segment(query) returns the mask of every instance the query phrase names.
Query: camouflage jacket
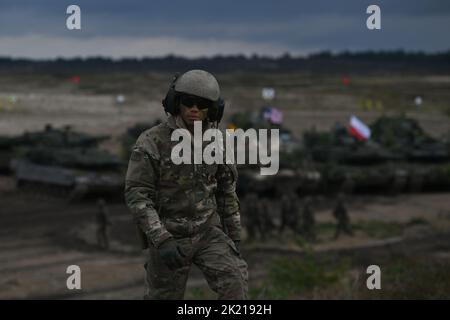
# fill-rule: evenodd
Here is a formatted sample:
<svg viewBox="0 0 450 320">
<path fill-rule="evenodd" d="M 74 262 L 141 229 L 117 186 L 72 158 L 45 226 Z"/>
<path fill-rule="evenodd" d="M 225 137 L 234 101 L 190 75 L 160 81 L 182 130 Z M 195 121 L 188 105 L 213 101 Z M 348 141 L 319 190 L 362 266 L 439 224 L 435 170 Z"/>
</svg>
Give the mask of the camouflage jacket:
<svg viewBox="0 0 450 320">
<path fill-rule="evenodd" d="M 171 142 L 171 133 L 178 127 L 175 117 L 169 117 L 167 121 L 143 132 L 137 140 L 130 157 L 125 186 L 125 198 L 127 205 L 132 212 L 139 228 L 145 235 L 142 239 L 152 243 L 156 247 L 171 236 L 190 236 L 198 233 L 207 226 L 213 224 L 221 225 L 232 240 L 240 240 L 240 221 L 239 202 L 235 191 L 237 180 L 237 171 L 234 165 L 224 164 L 183 164 L 175 165 L 171 159 L 171 148 L 179 142 Z M 144 248 L 149 244 L 144 242 Z"/>
</svg>

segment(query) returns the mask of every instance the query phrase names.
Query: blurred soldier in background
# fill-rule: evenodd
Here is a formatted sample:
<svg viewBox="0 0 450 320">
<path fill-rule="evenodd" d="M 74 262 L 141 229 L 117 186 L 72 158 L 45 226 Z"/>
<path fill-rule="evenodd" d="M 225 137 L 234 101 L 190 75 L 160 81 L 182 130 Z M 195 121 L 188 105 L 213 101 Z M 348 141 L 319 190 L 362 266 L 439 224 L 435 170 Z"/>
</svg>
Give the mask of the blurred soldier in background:
<svg viewBox="0 0 450 320">
<path fill-rule="evenodd" d="M 248 235 L 249 240 L 255 240 L 258 236 L 262 238 L 264 234 L 263 229 L 262 222 L 262 218 L 260 210 L 260 206 L 259 202 L 260 200 L 256 192 L 249 192 L 245 198 L 245 225 Z"/>
<path fill-rule="evenodd" d="M 264 198 L 260 198 L 258 202 L 259 209 L 258 210 L 260 213 L 261 234 L 261 238 L 264 239 L 269 236 L 270 237 L 275 230 L 275 225 L 273 221 L 271 216 L 271 212 L 269 206 L 270 204 L 268 199 Z"/>
<path fill-rule="evenodd" d="M 307 240 L 309 241 L 313 241 L 316 239 L 315 222 L 315 218 L 314 213 L 311 206 L 312 205 L 312 201 L 310 197 L 306 197 L 303 204 L 302 213 L 299 230 L 301 235 Z"/>
<path fill-rule="evenodd" d="M 97 202 L 98 209 L 96 216 L 96 225 L 97 229 L 96 232 L 97 242 L 99 247 L 105 250 L 109 250 L 109 244 L 108 231 L 110 226 L 112 225 L 108 217 L 109 213 L 104 199 L 100 198 Z"/>
<path fill-rule="evenodd" d="M 344 200 L 344 196 L 341 192 L 337 198 L 337 200 L 336 205 L 334 209 L 333 214 L 337 221 L 336 231 L 335 232 L 334 239 L 338 238 L 341 232 L 343 232 L 351 236 L 353 235 L 353 232 L 351 228 L 350 221 L 347 210 L 345 206 Z"/>
<path fill-rule="evenodd" d="M 299 206 L 297 197 L 295 193 L 291 191 L 292 192 L 284 193 L 281 199 L 281 220 L 280 222 L 279 233 L 282 233 L 286 227 L 289 228 L 295 232 L 298 230 L 298 216 Z"/>
</svg>

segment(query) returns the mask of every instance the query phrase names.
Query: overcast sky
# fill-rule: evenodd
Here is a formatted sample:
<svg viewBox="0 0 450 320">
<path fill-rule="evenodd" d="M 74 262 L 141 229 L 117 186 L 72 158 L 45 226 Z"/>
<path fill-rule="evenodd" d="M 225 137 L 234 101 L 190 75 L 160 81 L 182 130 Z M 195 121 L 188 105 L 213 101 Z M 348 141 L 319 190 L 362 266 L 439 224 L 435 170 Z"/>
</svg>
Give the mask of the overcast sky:
<svg viewBox="0 0 450 320">
<path fill-rule="evenodd" d="M 313 0 L 309 1 L 295 0 L 220 1 L 208 0 L 107 0 L 33 0 L 28 1 L 14 0 L 0 0 L 0 56 L 43 58 L 86 56 L 132 57 L 174 55 L 191 57 L 234 54 L 254 54 L 276 56 L 288 52 L 294 55 L 302 55 L 323 50 L 340 51 L 347 50 L 356 51 L 369 49 L 378 50 L 400 49 L 432 52 L 450 50 L 450 0 Z M 66 27 L 66 9 L 71 3 L 81 6 L 81 20 L 82 30 L 69 31 Z M 366 27 L 366 9 L 372 3 L 381 7 L 381 30 L 370 31 Z"/>
</svg>

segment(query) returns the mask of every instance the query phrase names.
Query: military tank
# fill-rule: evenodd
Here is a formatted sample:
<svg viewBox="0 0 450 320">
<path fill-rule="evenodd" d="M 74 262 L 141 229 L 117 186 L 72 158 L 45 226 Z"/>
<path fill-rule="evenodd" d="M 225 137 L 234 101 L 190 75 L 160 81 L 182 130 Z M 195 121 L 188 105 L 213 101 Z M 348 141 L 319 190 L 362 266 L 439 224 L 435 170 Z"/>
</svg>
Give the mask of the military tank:
<svg viewBox="0 0 450 320">
<path fill-rule="evenodd" d="M 46 124 L 43 130 L 31 132 L 27 131 L 20 135 L 11 137 L 6 136 L 0 137 L 0 173 L 11 173 L 10 163 L 13 158 L 17 156 L 18 151 L 25 148 L 40 146 L 45 146 L 55 148 L 83 147 L 88 148 L 93 148 L 98 147 L 99 143 L 109 138 L 106 136 L 94 136 L 75 131 L 69 126 L 65 126 L 62 128 L 54 128 L 51 124 Z"/>
<path fill-rule="evenodd" d="M 356 193 L 387 193 L 393 195 L 404 192 L 450 191 L 450 157 L 448 144 L 429 137 L 415 120 L 400 116 L 382 116 L 371 125 L 372 136 L 370 140 L 362 141 L 351 135 L 347 127 L 337 124 L 327 132 L 312 130 L 305 131 L 301 140 L 290 138 L 291 148 L 280 149 L 280 172 L 273 176 L 259 176 L 259 167 L 239 166 L 240 181 L 237 190 L 243 195 L 250 190 L 255 191 L 262 196 L 278 197 L 288 189 L 293 189 L 298 195 L 317 194 Z M 264 123 L 258 118 L 248 113 L 232 117 L 233 125 L 238 122 L 243 129 L 252 128 L 271 128 L 270 124 Z"/>
<path fill-rule="evenodd" d="M 373 140 L 392 152 L 398 155 L 401 159 L 413 162 L 443 162 L 450 161 L 450 152 L 447 144 L 438 140 L 434 139 L 425 133 L 416 120 L 402 116 L 394 116 L 392 117 L 382 116 L 373 123 L 371 127 Z"/>
<path fill-rule="evenodd" d="M 79 199 L 91 196 L 113 196 L 122 194 L 124 184 L 123 179 L 125 172 L 125 162 L 118 157 L 106 151 L 99 148 L 99 143 L 108 137 L 97 137 L 74 131 L 68 126 L 58 130 L 48 125 L 43 131 L 27 132 L 20 136 L 13 138 L 11 142 L 15 145 L 13 155 L 10 161 L 10 168 L 15 175 L 18 189 L 36 194 L 43 194 L 53 196 L 60 196 L 72 199 Z"/>
<path fill-rule="evenodd" d="M 437 191 L 450 189 L 450 155 L 447 145 L 428 136 L 414 119 L 398 116 L 388 117 L 383 115 L 371 125 L 371 140 L 361 141 L 349 134 L 346 127 L 338 125 L 328 132 L 319 133 L 312 130 L 304 133 L 304 145 L 305 153 L 310 155 L 321 176 L 322 184 L 321 188 L 322 192 L 339 192 L 345 189 L 355 192 L 365 193 L 384 192 L 395 194 L 403 192 Z"/>
<path fill-rule="evenodd" d="M 275 175 L 266 175 L 264 176 L 260 174 L 261 165 L 238 165 L 239 175 L 239 182 L 237 186 L 237 193 L 244 198 L 247 193 L 254 192 L 263 197 L 275 198 L 280 196 L 289 189 L 299 192 L 300 188 L 309 192 L 313 192 L 318 186 L 319 173 L 312 167 L 307 165 L 305 155 L 300 142 L 292 133 L 291 131 L 280 124 L 273 123 L 264 117 L 264 107 L 260 110 L 255 112 L 249 112 L 237 113 L 231 116 L 227 128 L 230 129 L 240 129 L 247 130 L 251 128 L 256 129 L 278 129 L 280 141 L 279 148 L 279 172 Z"/>
<path fill-rule="evenodd" d="M 34 193 L 61 196 L 73 200 L 97 196 L 107 197 L 122 194 L 124 185 L 125 163 L 115 156 L 106 151 L 94 148 L 77 147 L 73 148 L 56 148 L 40 146 L 31 148 L 22 149 L 19 156 L 13 159 L 11 165 L 15 173 L 18 189 Z"/>
<path fill-rule="evenodd" d="M 71 126 L 65 126 L 62 128 L 56 128 L 49 124 L 46 124 L 44 130 L 31 132 L 26 131 L 21 135 L 13 138 L 12 142 L 19 146 L 32 146 L 41 145 L 51 147 L 96 147 L 103 141 L 107 140 L 109 136 L 93 136 L 85 133 L 74 131 Z"/>
</svg>

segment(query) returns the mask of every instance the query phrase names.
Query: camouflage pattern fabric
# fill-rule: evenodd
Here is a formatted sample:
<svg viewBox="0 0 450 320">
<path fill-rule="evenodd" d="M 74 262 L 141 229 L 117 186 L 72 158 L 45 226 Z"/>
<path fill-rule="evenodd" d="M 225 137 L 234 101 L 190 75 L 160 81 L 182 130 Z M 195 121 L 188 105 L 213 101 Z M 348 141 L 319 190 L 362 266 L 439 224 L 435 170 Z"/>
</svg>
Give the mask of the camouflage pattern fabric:
<svg viewBox="0 0 450 320">
<path fill-rule="evenodd" d="M 239 255 L 233 242 L 221 229 L 215 226 L 211 226 L 208 230 L 197 235 L 190 237 L 178 238 L 176 240 L 180 248 L 186 256 L 186 265 L 174 271 L 169 269 L 160 258 L 158 251 L 154 247 L 150 247 L 148 257 L 145 264 L 147 291 L 144 297 L 146 299 L 183 299 L 190 268 L 193 263 L 202 271 L 211 289 L 217 293 L 218 299 L 230 300 L 243 299 L 247 299 L 248 276 L 247 271 L 247 264 Z"/>
<path fill-rule="evenodd" d="M 148 248 L 150 252 L 148 283 L 153 298 L 168 298 L 173 297 L 163 292 L 172 292 L 171 284 L 181 281 L 171 273 L 172 280 L 166 289 L 160 289 L 159 282 L 151 282 L 152 277 L 163 279 L 168 271 L 158 256 L 157 247 L 171 236 L 180 241 L 185 238 L 192 245 L 198 237 L 203 237 L 213 230 L 222 230 L 221 242 L 218 235 L 212 238 L 212 243 L 206 243 L 192 255 L 192 261 L 202 268 L 202 263 L 206 265 L 203 270 L 207 279 L 210 277 L 206 271 L 214 272 L 218 278 L 220 272 L 209 270 L 222 266 L 235 286 L 243 292 L 246 285 L 246 264 L 241 258 L 233 256 L 230 247 L 235 248 L 233 241 L 240 240 L 241 229 L 239 200 L 236 194 L 237 171 L 234 165 L 224 164 L 174 164 L 171 159 L 172 147 L 180 142 L 171 140 L 171 135 L 174 130 L 180 127 L 176 118 L 170 116 L 168 120 L 142 133 L 133 148 L 126 177 L 125 190 L 125 201 L 133 214 L 143 241 L 143 248 Z M 226 294 L 213 282 L 210 278 L 213 291 L 216 287 L 220 297 L 230 297 L 230 294 Z M 208 257 L 215 257 L 216 262 L 209 262 L 205 252 L 210 252 Z M 239 299 L 245 296 L 241 293 L 234 298 Z M 226 280 L 218 279 L 219 283 Z"/>
</svg>

